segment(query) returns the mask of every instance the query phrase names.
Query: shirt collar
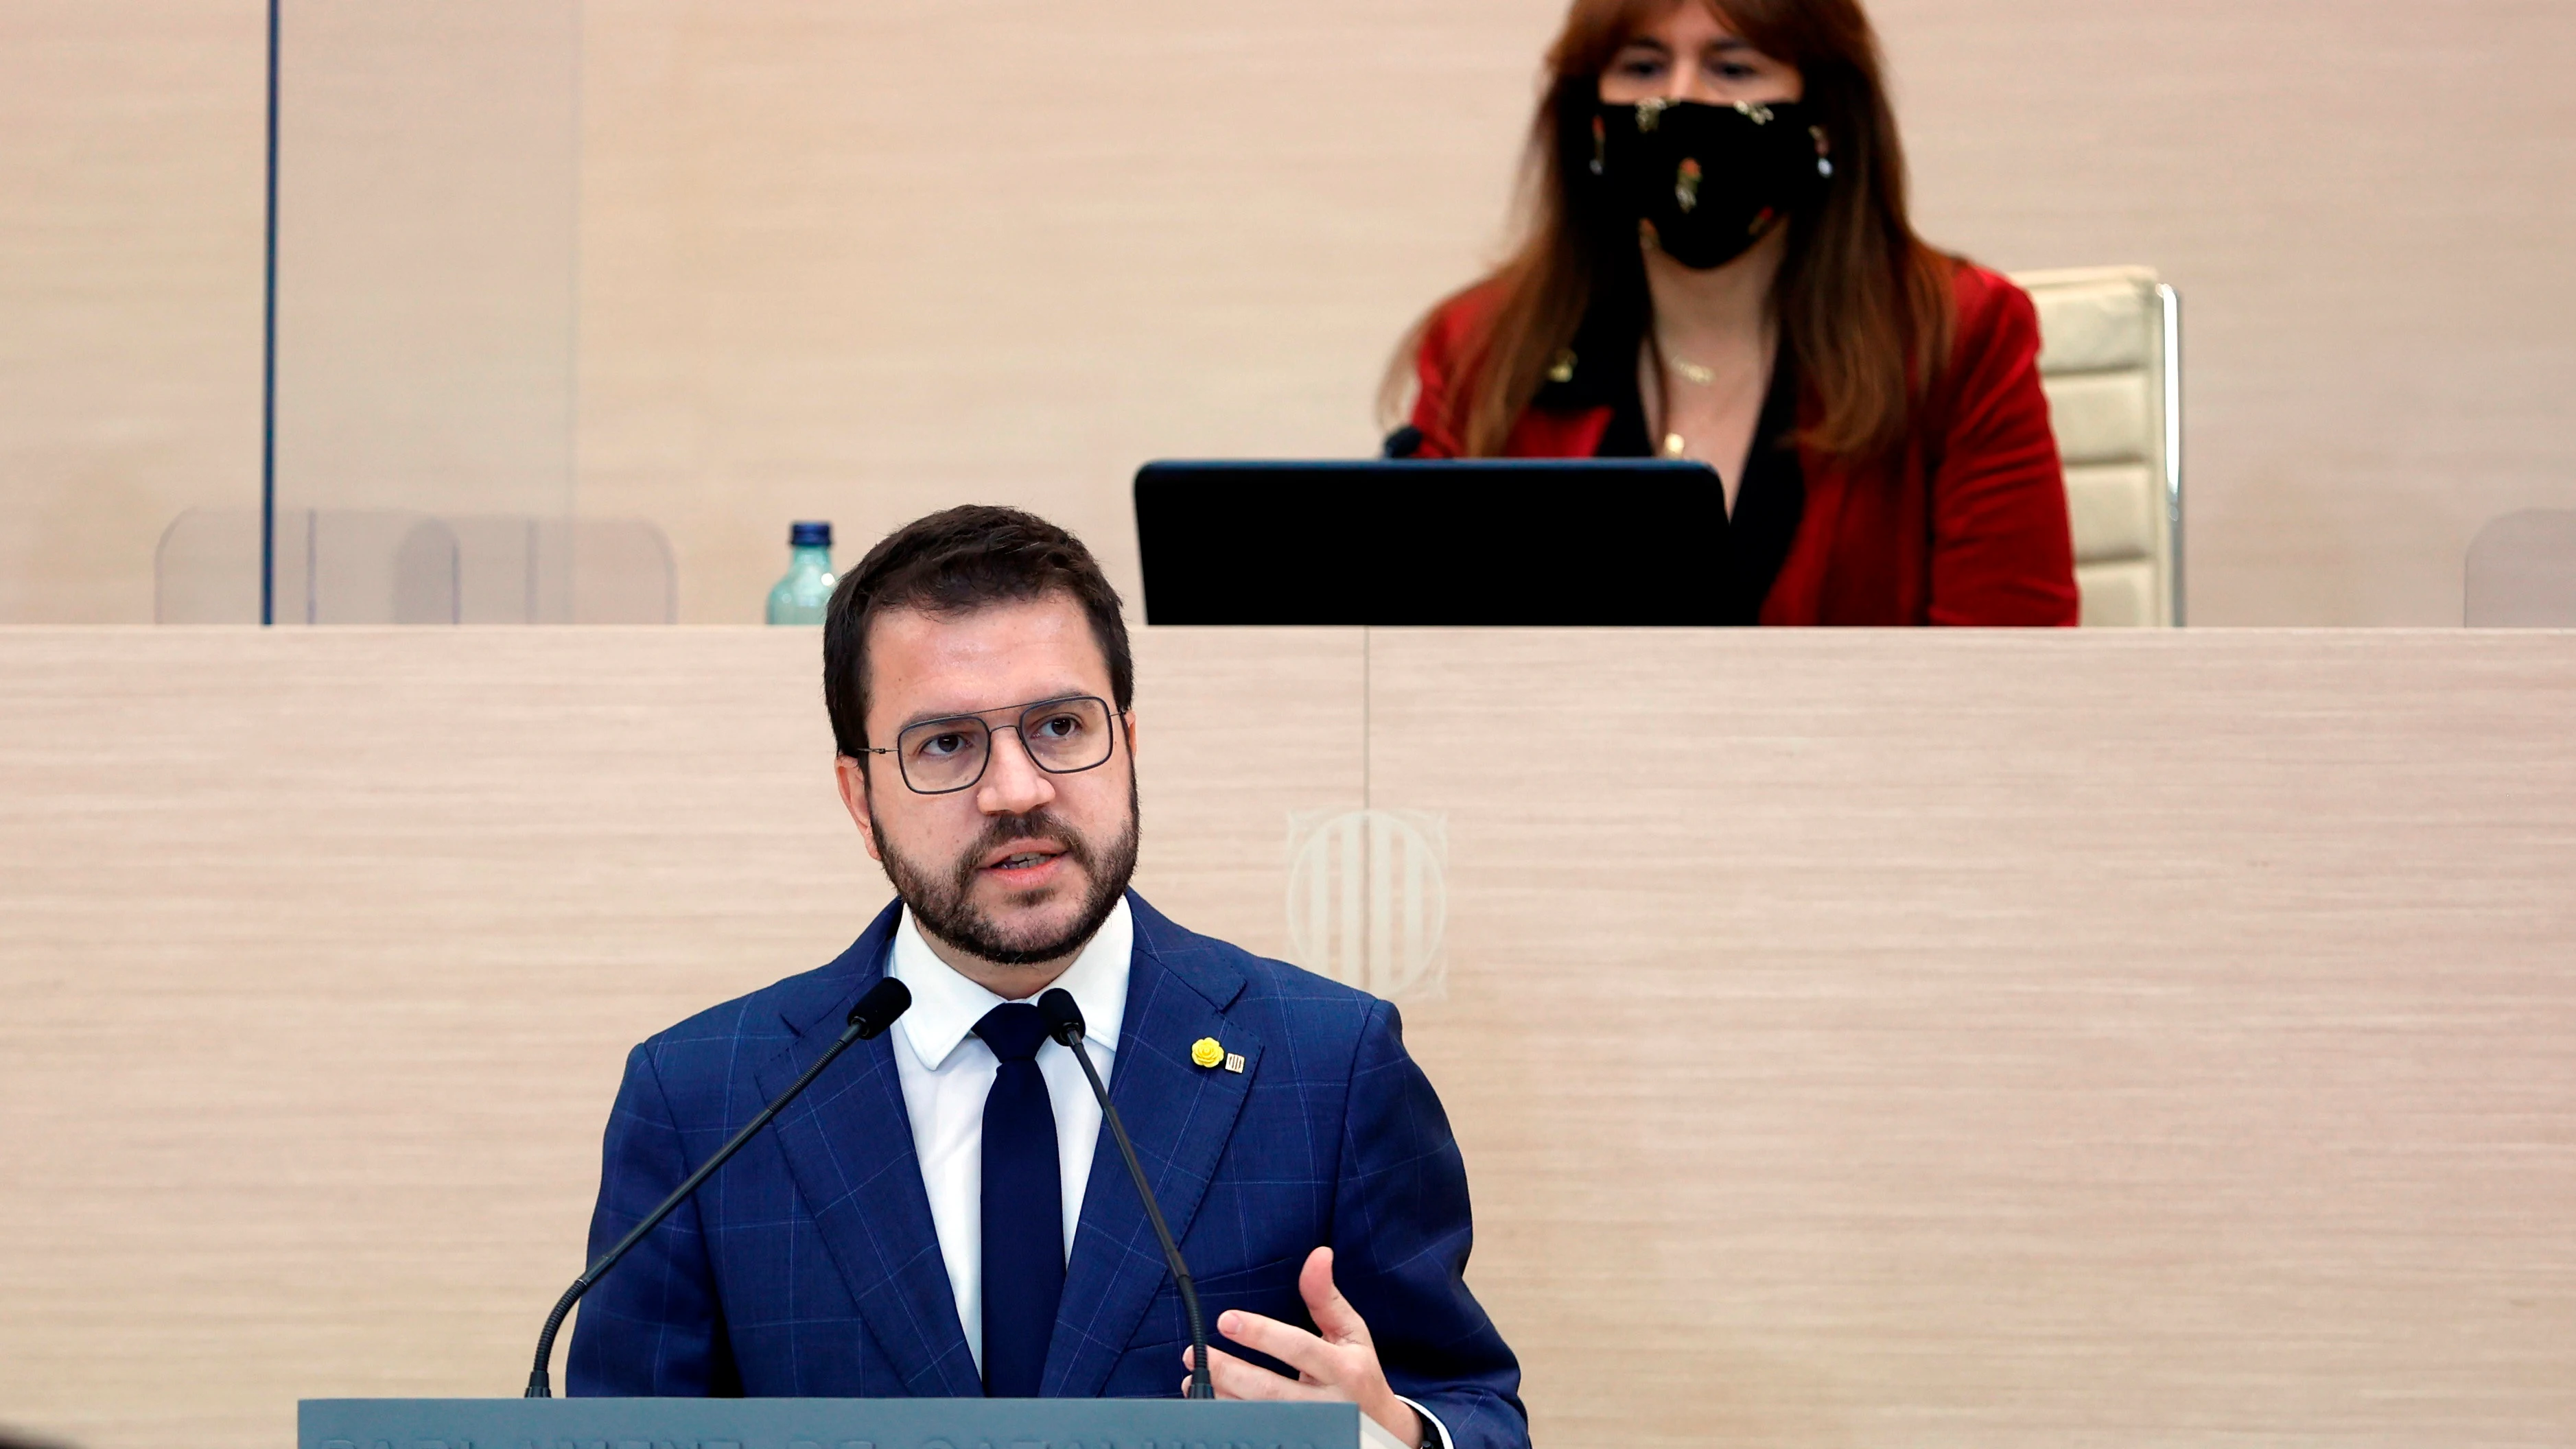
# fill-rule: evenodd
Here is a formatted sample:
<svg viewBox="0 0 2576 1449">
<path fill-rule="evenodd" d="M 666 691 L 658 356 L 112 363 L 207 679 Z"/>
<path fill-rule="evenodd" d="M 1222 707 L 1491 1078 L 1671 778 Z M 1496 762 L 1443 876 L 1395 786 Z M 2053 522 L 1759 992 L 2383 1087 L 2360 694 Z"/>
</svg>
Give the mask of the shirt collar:
<svg viewBox="0 0 2576 1449">
<path fill-rule="evenodd" d="M 913 1003 L 896 1024 L 908 1047 L 926 1070 L 939 1071 L 986 1013 L 1006 1000 L 953 970 L 932 951 L 907 904 L 890 948 L 889 974 L 912 990 Z M 1134 929 L 1131 909 L 1123 893 L 1106 919 L 1069 968 L 1052 984 L 1070 991 L 1084 1015 L 1086 1040 L 1104 1050 L 1115 1051 L 1131 972 Z"/>
</svg>

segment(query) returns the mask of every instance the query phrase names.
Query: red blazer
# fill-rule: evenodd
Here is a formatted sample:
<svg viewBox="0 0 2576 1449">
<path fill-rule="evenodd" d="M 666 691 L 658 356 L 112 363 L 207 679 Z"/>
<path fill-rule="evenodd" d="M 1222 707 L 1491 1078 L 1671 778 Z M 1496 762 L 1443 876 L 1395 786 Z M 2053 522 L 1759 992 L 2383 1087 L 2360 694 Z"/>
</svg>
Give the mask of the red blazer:
<svg viewBox="0 0 2576 1449">
<path fill-rule="evenodd" d="M 2079 608 L 2062 468 L 2036 366 L 2040 341 L 2035 308 L 2027 295 L 1999 274 L 1963 263 L 1956 266 L 1957 341 L 1953 364 L 1901 453 L 1886 463 L 1854 469 L 1801 449 L 1806 495 L 1798 530 L 1761 611 L 1765 625 L 2074 625 Z M 1412 423 L 1424 436 L 1420 457 L 1456 457 L 1461 449 L 1446 420 L 1466 329 L 1489 301 L 1482 289 L 1463 294 L 1432 319 L 1417 360 L 1420 389 Z M 1591 457 L 1611 420 L 1610 407 L 1560 411 L 1532 407 L 1514 424 L 1505 449 L 1513 457 Z"/>
</svg>

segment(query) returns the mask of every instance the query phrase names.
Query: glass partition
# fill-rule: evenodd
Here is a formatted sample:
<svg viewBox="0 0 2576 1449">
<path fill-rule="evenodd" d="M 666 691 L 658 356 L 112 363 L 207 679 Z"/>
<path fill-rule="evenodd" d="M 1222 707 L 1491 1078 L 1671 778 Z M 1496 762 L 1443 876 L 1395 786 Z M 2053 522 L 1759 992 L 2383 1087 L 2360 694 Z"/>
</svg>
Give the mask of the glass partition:
<svg viewBox="0 0 2576 1449">
<path fill-rule="evenodd" d="M 578 0 L 283 0 L 278 36 L 274 622 L 575 622 L 574 469 L 580 8 Z M 163 546 L 162 617 L 233 597 L 184 569 L 239 531 L 214 519 L 181 520 Z M 668 552 L 654 547 L 610 552 L 630 562 L 651 554 L 662 573 L 619 595 L 668 589 Z"/>
<path fill-rule="evenodd" d="M 678 594 L 672 552 L 660 529 L 646 521 L 616 518 L 538 518 L 525 515 L 435 515 L 392 509 L 285 509 L 275 516 L 274 621 L 286 625 L 491 624 L 675 624 Z M 164 624 L 254 624 L 260 620 L 261 518 L 256 508 L 198 508 L 185 511 L 164 531 L 155 556 L 154 620 Z"/>
</svg>

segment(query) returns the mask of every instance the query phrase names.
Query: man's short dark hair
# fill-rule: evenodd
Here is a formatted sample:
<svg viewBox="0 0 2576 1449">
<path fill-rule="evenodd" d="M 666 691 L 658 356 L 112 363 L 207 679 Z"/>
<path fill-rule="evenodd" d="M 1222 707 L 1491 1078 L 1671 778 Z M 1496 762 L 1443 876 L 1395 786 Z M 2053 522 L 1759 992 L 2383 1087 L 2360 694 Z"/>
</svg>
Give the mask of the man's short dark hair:
<svg viewBox="0 0 2576 1449">
<path fill-rule="evenodd" d="M 996 604 L 1035 600 L 1060 591 L 1081 605 L 1109 670 L 1114 706 L 1122 712 L 1133 704 L 1133 660 L 1119 597 L 1084 544 L 1071 533 L 1023 510 L 971 504 L 928 515 L 888 534 L 837 584 L 824 624 L 824 691 L 838 753 L 867 762 L 865 722 L 869 699 L 868 634 L 872 621 L 883 612 L 906 610 L 952 619 Z"/>
</svg>

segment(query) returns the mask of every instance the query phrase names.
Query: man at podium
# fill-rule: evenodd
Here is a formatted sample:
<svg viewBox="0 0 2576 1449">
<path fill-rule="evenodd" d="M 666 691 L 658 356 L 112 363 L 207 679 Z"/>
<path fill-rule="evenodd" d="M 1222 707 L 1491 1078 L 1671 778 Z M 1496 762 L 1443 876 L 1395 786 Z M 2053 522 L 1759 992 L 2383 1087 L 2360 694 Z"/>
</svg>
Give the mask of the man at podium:
<svg viewBox="0 0 2576 1449">
<path fill-rule="evenodd" d="M 1402 1445 L 1506 1449 L 1529 1443 L 1515 1358 L 1462 1279 L 1473 1235 L 1464 1164 L 1434 1090 L 1404 1048 L 1396 1009 L 1366 994 L 1186 930 L 1128 890 L 1138 846 L 1132 661 L 1118 597 L 1076 537 L 1017 510 L 968 506 L 922 518 L 884 539 L 836 589 L 824 629 L 824 681 L 842 799 L 899 897 L 832 963 L 696 1015 L 634 1048 L 609 1123 L 591 1249 L 613 1243 L 830 1047 L 854 1001 L 890 975 L 914 1002 L 889 1031 L 850 1050 L 589 1292 L 570 1353 L 569 1389 L 588 1395 L 1170 1397 L 1186 1375 L 1190 1333 L 1144 1204 L 1116 1153 L 1099 1150 L 1103 1117 L 1082 1067 L 1033 1002 L 1054 987 L 1078 1003 L 1086 1040 L 1207 1309 L 1219 1397 L 1348 1400 Z"/>
</svg>

